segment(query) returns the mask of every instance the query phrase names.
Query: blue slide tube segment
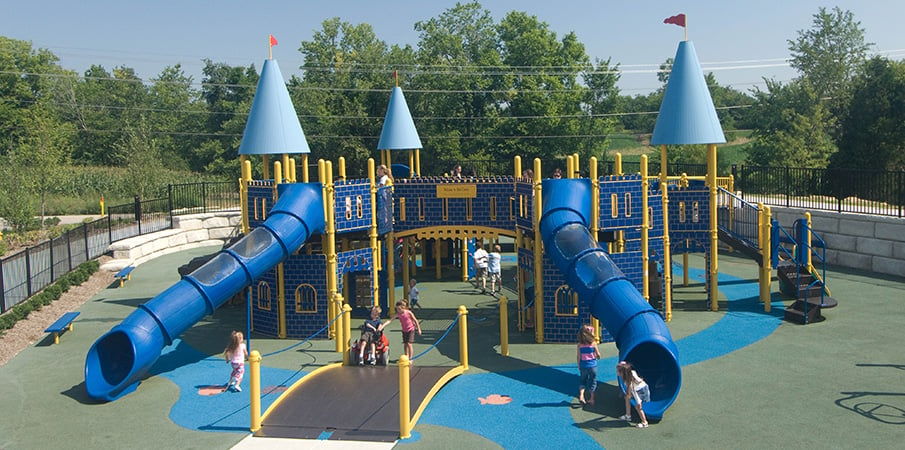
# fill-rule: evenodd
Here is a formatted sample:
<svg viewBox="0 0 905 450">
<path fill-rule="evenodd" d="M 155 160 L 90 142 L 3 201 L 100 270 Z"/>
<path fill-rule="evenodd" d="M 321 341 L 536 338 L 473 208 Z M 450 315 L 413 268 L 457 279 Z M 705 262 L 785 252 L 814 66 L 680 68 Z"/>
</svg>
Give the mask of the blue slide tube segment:
<svg viewBox="0 0 905 450">
<path fill-rule="evenodd" d="M 85 381 L 88 395 L 97 400 L 112 401 L 135 390 L 144 375 L 158 359 L 163 348 L 205 316 L 213 313 L 215 309 L 287 257 L 301 246 L 313 235 L 324 232 L 325 224 L 323 209 L 322 188 L 319 183 L 279 185 L 279 199 L 264 224 L 164 291 L 139 307 L 122 322 L 96 341 L 87 354 L 85 368 Z"/>
<path fill-rule="evenodd" d="M 540 232 L 545 248 L 545 253 L 564 275 L 570 287 L 577 292 L 581 301 L 589 305 L 591 312 L 614 337 L 621 359 L 632 363 L 651 388 L 651 401 L 643 405 L 646 416 L 659 420 L 678 395 L 681 383 L 681 368 L 678 361 L 678 350 L 665 323 L 659 313 L 649 305 L 642 295 L 614 263 L 589 232 L 591 188 L 590 179 L 552 179 L 543 181 L 543 211 L 540 223 Z"/>
</svg>

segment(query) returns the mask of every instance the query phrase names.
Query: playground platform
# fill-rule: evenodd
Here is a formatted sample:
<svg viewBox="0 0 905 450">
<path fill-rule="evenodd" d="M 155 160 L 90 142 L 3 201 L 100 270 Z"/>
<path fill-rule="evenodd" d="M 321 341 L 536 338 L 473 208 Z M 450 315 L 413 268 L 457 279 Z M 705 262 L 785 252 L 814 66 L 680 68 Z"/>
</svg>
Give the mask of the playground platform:
<svg viewBox="0 0 905 450">
<path fill-rule="evenodd" d="M 772 311 L 766 314 L 758 301 L 757 266 L 751 260 L 730 254 L 720 254 L 720 312 L 709 312 L 703 285 L 703 259 L 692 254 L 689 286 L 682 286 L 682 267 L 674 267 L 673 320 L 667 324 L 677 344 L 683 372 L 682 390 L 661 421 L 641 430 L 618 420 L 623 408 L 612 370 L 617 353 L 614 343 L 604 344 L 595 406 L 581 406 L 577 400 L 578 379 L 574 344 L 533 344 L 533 333 L 516 331 L 514 319 L 510 323 L 510 356 L 500 356 L 497 300 L 458 280 L 455 269 L 444 273 L 444 280 L 435 282 L 433 268 L 418 272 L 422 309 L 415 311 L 425 332 L 415 343 L 415 355 L 427 349 L 454 322 L 457 306 L 469 308 L 469 371 L 451 381 L 432 400 L 407 440 L 394 443 L 368 443 L 311 439 L 302 442 L 252 437 L 249 431 L 248 391 L 217 393 L 231 372 L 221 356 L 231 329 L 245 329 L 245 307 L 227 304 L 195 325 L 161 355 L 137 390 L 112 403 L 98 403 L 87 396 L 84 383 L 84 359 L 92 343 L 140 305 L 179 279 L 175 268 L 193 258 L 219 249 L 209 246 L 163 256 L 136 267 L 134 279 L 120 288 L 112 285 L 80 307 L 77 330 L 56 346 L 50 336 L 22 352 L 0 369 L 0 449 L 63 448 L 397 448 L 414 449 L 477 448 L 780 448 L 788 446 L 822 448 L 898 448 L 905 425 L 905 355 L 900 351 L 905 317 L 905 280 L 835 268 L 827 271 L 828 284 L 840 306 L 824 312 L 828 320 L 804 326 L 783 321 L 783 307 L 792 302 L 781 298 L 774 278 Z M 251 348 L 263 353 L 262 386 L 264 408 L 297 380 L 317 368 L 341 360 L 332 341 L 320 340 L 299 343 L 251 334 Z M 414 362 L 417 367 L 454 367 L 458 360 L 458 342 L 448 339 Z M 392 361 L 402 348 L 398 322 L 389 327 Z M 349 390 L 345 399 L 351 403 L 367 390 Z M 503 279 L 512 286 L 512 267 Z"/>
</svg>

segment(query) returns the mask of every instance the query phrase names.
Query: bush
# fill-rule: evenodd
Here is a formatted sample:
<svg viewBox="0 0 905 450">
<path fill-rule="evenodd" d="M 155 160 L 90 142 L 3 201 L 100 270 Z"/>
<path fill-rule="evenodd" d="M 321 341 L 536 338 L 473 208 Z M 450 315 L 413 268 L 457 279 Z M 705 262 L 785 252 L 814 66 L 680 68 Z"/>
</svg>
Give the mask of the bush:
<svg viewBox="0 0 905 450">
<path fill-rule="evenodd" d="M 99 261 L 93 260 L 81 264 L 73 271 L 61 277 L 58 281 L 44 289 L 43 291 L 27 300 L 13 307 L 6 313 L 0 316 L 0 337 L 7 330 L 13 327 L 15 323 L 28 317 L 31 312 L 39 310 L 45 305 L 48 305 L 61 297 L 62 293 L 69 289 L 69 285 L 80 285 L 89 279 L 91 275 L 99 270 Z"/>
</svg>

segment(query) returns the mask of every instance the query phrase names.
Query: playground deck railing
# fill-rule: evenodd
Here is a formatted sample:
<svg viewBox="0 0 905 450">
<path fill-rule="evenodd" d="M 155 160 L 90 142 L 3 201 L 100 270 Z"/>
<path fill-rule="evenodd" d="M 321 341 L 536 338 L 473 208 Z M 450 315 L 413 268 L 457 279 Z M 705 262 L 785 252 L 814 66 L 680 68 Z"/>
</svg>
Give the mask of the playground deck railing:
<svg viewBox="0 0 905 450">
<path fill-rule="evenodd" d="M 106 215 L 99 219 L 84 223 L 59 236 L 42 242 L 0 259 L 0 314 L 25 301 L 86 261 L 103 255 L 111 243 L 125 239 L 172 228 L 173 216 L 218 211 L 239 208 L 238 182 L 201 182 L 197 183 L 169 185 L 167 197 L 142 201 L 138 196 L 131 203 L 109 207 Z"/>
</svg>

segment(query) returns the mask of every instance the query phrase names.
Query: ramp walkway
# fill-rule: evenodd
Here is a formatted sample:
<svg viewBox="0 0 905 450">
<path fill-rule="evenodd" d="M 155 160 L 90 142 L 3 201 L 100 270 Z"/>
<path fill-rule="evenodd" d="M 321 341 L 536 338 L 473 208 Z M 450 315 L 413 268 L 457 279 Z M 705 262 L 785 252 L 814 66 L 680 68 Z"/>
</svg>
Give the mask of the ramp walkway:
<svg viewBox="0 0 905 450">
<path fill-rule="evenodd" d="M 400 428 L 399 385 L 399 368 L 395 366 L 347 366 L 335 365 L 316 372 L 304 378 L 283 395 L 265 415 L 261 429 L 254 435 L 259 437 L 333 440 L 338 441 L 360 441 L 393 442 L 399 438 Z M 454 368 L 447 367 L 422 367 L 412 365 L 410 369 L 410 410 L 414 413 L 445 375 Z"/>
</svg>

